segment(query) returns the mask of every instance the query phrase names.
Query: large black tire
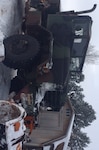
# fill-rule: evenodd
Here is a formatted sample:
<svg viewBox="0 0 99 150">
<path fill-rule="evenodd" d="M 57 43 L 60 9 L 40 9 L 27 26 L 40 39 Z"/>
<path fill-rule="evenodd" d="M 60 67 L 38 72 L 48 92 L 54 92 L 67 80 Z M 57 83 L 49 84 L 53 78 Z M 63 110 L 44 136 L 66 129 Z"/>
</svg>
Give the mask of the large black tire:
<svg viewBox="0 0 99 150">
<path fill-rule="evenodd" d="M 36 61 L 38 61 L 39 49 L 39 45 L 38 41 L 34 38 L 28 35 L 14 35 L 10 37 L 9 37 L 4 40 L 5 54 L 5 60 L 2 62 L 6 65 L 11 68 L 18 69 L 24 69 L 28 67 L 32 64 L 35 66 L 38 62 Z"/>
<path fill-rule="evenodd" d="M 41 55 L 40 59 L 40 63 L 42 63 L 47 60 L 51 58 L 51 53 L 52 53 L 51 49 L 52 51 L 51 46 L 51 42 L 53 38 L 51 32 L 50 32 L 46 29 L 43 27 L 39 25 L 28 25 L 27 28 L 27 34 L 31 36 L 36 38 L 39 42 L 40 46 L 40 57 Z"/>
</svg>

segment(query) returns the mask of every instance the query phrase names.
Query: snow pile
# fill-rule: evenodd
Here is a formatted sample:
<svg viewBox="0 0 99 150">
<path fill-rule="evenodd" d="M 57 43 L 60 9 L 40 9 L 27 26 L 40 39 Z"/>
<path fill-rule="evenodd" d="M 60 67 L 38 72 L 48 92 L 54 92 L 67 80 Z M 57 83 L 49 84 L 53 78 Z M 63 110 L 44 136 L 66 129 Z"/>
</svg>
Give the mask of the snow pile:
<svg viewBox="0 0 99 150">
<path fill-rule="evenodd" d="M 35 104 L 39 105 L 38 106 L 38 110 L 40 105 L 40 104 L 42 101 L 45 95 L 46 91 L 51 91 L 55 90 L 57 86 L 56 85 L 56 84 L 45 82 L 41 84 L 40 89 L 39 87 L 37 94 L 36 92 L 36 97 Z"/>
<path fill-rule="evenodd" d="M 0 62 L 4 60 L 4 54 L 5 56 L 4 51 L 4 47 L 3 42 L 4 36 L 3 31 L 2 33 L 0 29 Z"/>
<path fill-rule="evenodd" d="M 13 105 L 9 104 L 10 103 L 5 103 L 1 102 L 0 105 L 0 123 L 4 123 L 10 120 L 18 118 L 20 115 L 21 114 L 19 109 Z"/>
</svg>

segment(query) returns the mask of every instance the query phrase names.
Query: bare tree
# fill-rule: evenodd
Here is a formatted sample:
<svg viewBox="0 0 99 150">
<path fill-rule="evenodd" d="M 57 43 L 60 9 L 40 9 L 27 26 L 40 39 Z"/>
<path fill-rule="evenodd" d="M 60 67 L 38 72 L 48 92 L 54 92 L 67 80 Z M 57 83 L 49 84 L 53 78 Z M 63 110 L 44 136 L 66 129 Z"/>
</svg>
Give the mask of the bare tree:
<svg viewBox="0 0 99 150">
<path fill-rule="evenodd" d="M 99 51 L 95 50 L 95 47 L 94 46 L 90 44 L 87 51 L 85 61 L 85 63 L 97 64 L 98 63 L 99 65 Z"/>
</svg>

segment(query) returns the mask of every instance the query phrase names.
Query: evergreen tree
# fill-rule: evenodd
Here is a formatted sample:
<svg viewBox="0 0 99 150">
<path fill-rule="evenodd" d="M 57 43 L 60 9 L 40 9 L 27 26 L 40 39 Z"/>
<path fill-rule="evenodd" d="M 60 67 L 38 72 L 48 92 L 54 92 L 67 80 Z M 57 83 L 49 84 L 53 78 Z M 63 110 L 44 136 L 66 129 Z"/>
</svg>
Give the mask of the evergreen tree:
<svg viewBox="0 0 99 150">
<path fill-rule="evenodd" d="M 72 133 L 69 145 L 71 148 L 71 150 L 84 150 L 85 146 L 86 148 L 90 142 L 89 136 L 88 138 L 85 132 L 84 134 L 81 129 L 86 127 L 90 125 L 91 125 L 92 122 L 96 119 L 95 112 L 92 107 L 92 106 L 88 104 L 88 103 L 84 101 L 84 97 L 85 97 L 83 93 L 83 88 L 74 80 L 70 80 L 68 90 L 68 96 L 71 101 L 74 108 L 75 113 L 75 117 Z"/>
<path fill-rule="evenodd" d="M 86 56 L 85 63 L 90 64 L 94 64 L 99 63 L 99 60 L 98 62 L 99 58 L 99 54 L 97 50 L 96 51 L 94 46 L 90 44 L 88 47 L 87 53 Z"/>
<path fill-rule="evenodd" d="M 69 146 L 71 149 L 72 150 L 84 150 L 85 146 L 86 148 L 90 142 L 90 140 L 88 136 L 87 138 L 87 134 L 82 132 L 83 131 L 77 130 L 73 130 L 73 132 L 71 136 L 71 140 L 70 141 Z"/>
</svg>

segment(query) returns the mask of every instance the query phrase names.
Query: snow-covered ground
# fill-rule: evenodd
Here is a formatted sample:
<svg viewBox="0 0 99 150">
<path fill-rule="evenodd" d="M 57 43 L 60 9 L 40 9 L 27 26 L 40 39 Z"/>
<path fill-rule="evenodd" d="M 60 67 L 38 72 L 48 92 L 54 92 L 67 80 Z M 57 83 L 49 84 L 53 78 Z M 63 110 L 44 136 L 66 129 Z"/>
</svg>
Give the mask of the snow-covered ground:
<svg viewBox="0 0 99 150">
<path fill-rule="evenodd" d="M 5 56 L 5 51 L 3 43 L 3 41 L 5 38 L 17 33 L 18 33 L 18 32 L 21 28 L 22 18 L 24 14 L 25 6 L 25 0 L 0 0 L 0 99 L 7 99 L 9 91 L 11 76 L 12 69 L 9 68 L 3 65 L 2 62 Z"/>
</svg>

